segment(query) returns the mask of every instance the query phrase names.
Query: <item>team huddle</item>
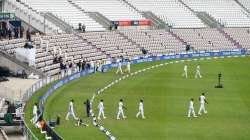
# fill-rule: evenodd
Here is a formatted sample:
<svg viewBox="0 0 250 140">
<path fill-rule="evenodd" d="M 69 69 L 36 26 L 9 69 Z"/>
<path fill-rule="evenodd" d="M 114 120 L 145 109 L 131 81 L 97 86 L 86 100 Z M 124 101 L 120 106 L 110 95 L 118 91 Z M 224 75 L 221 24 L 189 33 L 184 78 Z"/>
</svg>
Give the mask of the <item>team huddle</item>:
<svg viewBox="0 0 250 140">
<path fill-rule="evenodd" d="M 76 117 L 74 110 L 74 100 L 71 100 L 69 104 L 68 112 L 66 116 L 66 120 L 69 120 L 69 117 L 72 116 L 77 122 L 76 126 L 77 124 L 78 126 L 82 124 L 82 125 L 87 126 L 88 126 L 83 120 L 78 118 L 79 117 Z M 127 117 L 126 118 L 124 111 L 125 113 L 124 109 L 126 109 L 125 105 L 124 104 L 123 99 L 120 99 L 118 105 L 118 110 L 117 114 L 116 119 L 119 120 L 122 118 L 122 119 L 126 119 Z M 105 101 L 101 100 L 100 101 L 97 108 L 98 108 L 99 111 L 98 116 L 98 120 L 101 120 L 101 118 L 106 119 L 104 108 L 104 102 Z M 141 99 L 139 103 L 139 107 L 137 115 L 136 113 L 136 118 L 139 118 L 140 115 L 142 119 L 143 119 L 147 118 L 144 115 L 144 109 L 143 100 Z"/>
</svg>

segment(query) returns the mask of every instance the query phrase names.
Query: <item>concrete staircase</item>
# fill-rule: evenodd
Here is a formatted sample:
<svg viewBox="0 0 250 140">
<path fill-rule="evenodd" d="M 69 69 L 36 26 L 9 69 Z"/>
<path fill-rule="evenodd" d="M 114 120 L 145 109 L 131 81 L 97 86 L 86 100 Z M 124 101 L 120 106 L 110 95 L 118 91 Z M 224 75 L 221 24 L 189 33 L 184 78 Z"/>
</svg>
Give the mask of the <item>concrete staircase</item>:
<svg viewBox="0 0 250 140">
<path fill-rule="evenodd" d="M 153 24 L 153 26 L 155 29 L 159 29 L 168 28 L 168 24 L 167 24 L 162 20 L 155 15 L 155 14 L 150 11 L 143 11 L 142 14 L 144 17 L 151 20 Z"/>
<path fill-rule="evenodd" d="M 36 11 L 24 4 L 25 3 L 18 2 L 14 0 L 9 0 L 4 2 L 4 10 L 8 12 L 15 13 L 15 16 L 20 19 L 27 24 L 33 28 L 39 31 L 44 33 L 49 34 L 57 33 L 58 32 L 55 28 L 51 27 L 54 26 L 41 15 Z M 44 21 L 45 19 L 46 23 L 44 25 Z"/>
<path fill-rule="evenodd" d="M 112 24 L 110 20 L 100 13 L 98 12 L 86 12 L 86 14 L 100 24 L 105 28 L 108 30 L 109 30 Z"/>
<path fill-rule="evenodd" d="M 224 34 L 222 35 L 230 41 L 230 42 L 234 44 L 234 46 L 235 46 L 240 49 L 242 49 L 242 45 L 233 38 L 222 29 L 224 28 L 217 28 L 218 31 L 222 34 Z"/>
<path fill-rule="evenodd" d="M 241 3 L 237 0 L 234 0 L 237 4 L 241 6 L 243 10 L 244 9 L 248 14 L 250 14 L 250 10 L 248 9 Z"/>
<path fill-rule="evenodd" d="M 221 27 L 224 25 L 222 25 L 218 22 L 217 22 L 215 18 L 212 17 L 212 16 L 205 12 L 195 12 L 198 18 L 202 20 L 202 22 L 208 26 L 209 27 L 214 28 Z"/>
<path fill-rule="evenodd" d="M 47 20 L 56 25 L 57 26 L 66 33 L 73 33 L 74 30 L 72 26 L 56 16 L 52 13 L 50 12 L 45 12 L 47 13 L 43 13 L 43 14 Z"/>
<path fill-rule="evenodd" d="M 86 14 L 91 18 L 104 27 L 104 28 L 109 29 L 111 24 L 111 22 L 104 16 L 100 13 L 98 12 L 87 12 L 81 7 L 73 1 L 72 0 L 68 0 L 69 3 L 75 7 L 80 11 Z"/>
</svg>

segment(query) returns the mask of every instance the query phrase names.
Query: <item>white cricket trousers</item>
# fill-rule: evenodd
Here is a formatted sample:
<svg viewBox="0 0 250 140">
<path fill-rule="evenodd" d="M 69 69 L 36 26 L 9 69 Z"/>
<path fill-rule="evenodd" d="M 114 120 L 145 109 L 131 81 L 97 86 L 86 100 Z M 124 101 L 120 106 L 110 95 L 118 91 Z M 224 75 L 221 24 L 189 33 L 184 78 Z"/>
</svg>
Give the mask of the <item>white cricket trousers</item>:
<svg viewBox="0 0 250 140">
<path fill-rule="evenodd" d="M 200 106 L 198 114 L 201 114 L 203 111 L 203 113 L 207 113 L 206 109 L 205 108 L 205 103 L 201 103 Z"/>
<path fill-rule="evenodd" d="M 139 109 L 138 113 L 136 115 L 137 119 L 138 118 L 140 114 L 142 118 L 145 118 L 144 114 L 144 110 L 143 109 Z"/>
<path fill-rule="evenodd" d="M 195 78 L 202 78 L 201 73 L 200 75 L 200 71 L 196 71 Z"/>
<path fill-rule="evenodd" d="M 121 74 L 123 74 L 123 72 L 121 66 L 120 68 L 119 66 L 116 72 L 117 75 L 120 71 Z"/>
<path fill-rule="evenodd" d="M 124 114 L 124 113 L 123 109 L 119 109 L 117 115 L 117 119 L 120 119 L 120 115 L 123 117 L 121 118 L 126 118 Z"/>
<path fill-rule="evenodd" d="M 187 71 L 184 71 L 183 76 L 186 78 L 188 78 L 188 74 Z"/>
<path fill-rule="evenodd" d="M 104 109 L 99 109 L 98 118 L 99 120 L 101 116 L 104 118 L 106 118 L 104 113 Z"/>
<path fill-rule="evenodd" d="M 130 66 L 127 66 L 127 72 L 130 73 Z"/>
<path fill-rule="evenodd" d="M 73 112 L 68 112 L 66 116 L 66 120 L 70 119 L 69 118 L 69 116 L 72 116 L 75 120 L 79 119 L 74 115 L 76 114 L 72 111 Z"/>
<path fill-rule="evenodd" d="M 191 116 L 192 113 L 193 117 L 197 117 L 196 116 L 194 109 L 195 108 L 189 108 L 188 113 L 188 117 L 192 117 Z"/>
</svg>

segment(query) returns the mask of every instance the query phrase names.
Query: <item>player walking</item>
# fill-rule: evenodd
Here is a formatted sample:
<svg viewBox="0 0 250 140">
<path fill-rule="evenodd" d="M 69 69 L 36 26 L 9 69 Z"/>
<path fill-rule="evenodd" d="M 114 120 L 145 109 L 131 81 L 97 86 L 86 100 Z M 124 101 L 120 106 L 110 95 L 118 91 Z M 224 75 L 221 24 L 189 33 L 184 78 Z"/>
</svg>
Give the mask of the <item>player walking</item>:
<svg viewBox="0 0 250 140">
<path fill-rule="evenodd" d="M 200 104 L 200 108 L 198 114 L 199 115 L 203 114 L 202 113 L 202 112 L 206 114 L 207 112 L 205 108 L 205 103 L 209 104 L 208 103 L 206 99 L 205 96 L 205 95 L 203 92 L 202 94 L 199 98 Z"/>
<path fill-rule="evenodd" d="M 181 75 L 184 76 L 186 78 L 188 78 L 188 68 L 186 64 L 184 67 L 184 73 Z"/>
<path fill-rule="evenodd" d="M 189 102 L 189 108 L 188 113 L 188 117 L 192 117 L 191 116 L 192 113 L 193 117 L 197 117 L 194 110 L 194 100 L 192 97 Z"/>
<path fill-rule="evenodd" d="M 103 100 L 100 100 L 98 107 L 99 111 L 98 116 L 99 121 L 101 118 L 101 114 L 104 120 L 105 119 L 106 119 L 104 112 L 104 105 Z"/>
<path fill-rule="evenodd" d="M 123 74 L 122 67 L 122 63 L 121 59 L 118 63 L 118 67 L 116 73 L 117 75 L 120 71 L 121 74 Z"/>
<path fill-rule="evenodd" d="M 136 115 L 137 119 L 139 116 L 140 114 L 143 120 L 144 118 L 145 120 L 144 111 L 144 107 L 143 100 L 140 100 L 139 106 L 139 110 L 137 114 Z"/>
<path fill-rule="evenodd" d="M 200 71 L 200 65 L 197 65 L 196 70 L 195 78 L 197 79 L 198 78 L 202 78 Z"/>
<path fill-rule="evenodd" d="M 124 114 L 124 111 L 123 110 L 125 107 L 123 103 L 123 99 L 120 99 L 118 106 L 118 110 L 117 117 L 118 121 L 120 118 L 120 114 L 124 120 L 126 117 Z"/>
<path fill-rule="evenodd" d="M 33 118 L 32 116 L 31 122 L 35 124 L 37 122 L 38 118 L 38 106 L 36 102 L 33 107 L 33 112 L 32 110 L 33 116 Z"/>
<path fill-rule="evenodd" d="M 130 73 L 130 68 L 131 62 L 128 58 L 127 63 L 126 67 L 127 66 L 126 72 Z"/>
<path fill-rule="evenodd" d="M 79 119 L 75 116 L 74 109 L 74 105 L 73 107 L 74 101 L 73 99 L 72 99 L 69 104 L 68 112 L 66 116 L 66 120 L 69 120 L 69 116 L 73 116 L 74 119 L 77 120 Z"/>
</svg>

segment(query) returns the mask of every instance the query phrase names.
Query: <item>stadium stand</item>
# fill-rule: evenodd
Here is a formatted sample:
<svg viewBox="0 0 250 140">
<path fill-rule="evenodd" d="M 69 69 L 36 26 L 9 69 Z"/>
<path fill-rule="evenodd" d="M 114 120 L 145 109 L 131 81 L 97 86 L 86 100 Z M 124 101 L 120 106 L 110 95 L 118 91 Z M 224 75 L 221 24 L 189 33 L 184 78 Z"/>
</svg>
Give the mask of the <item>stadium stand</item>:
<svg viewBox="0 0 250 140">
<path fill-rule="evenodd" d="M 205 26 L 199 18 L 187 8 L 183 5 L 177 0 L 156 0 L 158 1 L 150 0 L 146 0 L 148 1 L 142 0 L 127 0 L 130 4 L 134 5 L 139 11 L 150 11 L 154 13 L 155 14 L 169 25 L 176 28 L 184 28 L 201 27 L 205 27 Z"/>
<path fill-rule="evenodd" d="M 57 75 L 60 71 L 60 62 L 54 62 L 55 57 L 61 56 L 64 61 L 68 63 L 71 62 L 76 63 L 84 59 L 86 62 L 102 60 L 108 60 L 115 57 L 122 56 L 131 58 L 142 55 L 142 48 L 146 49 L 150 55 L 169 54 L 177 54 L 186 51 L 186 45 L 190 45 L 195 51 L 231 50 L 240 48 L 227 38 L 216 28 L 199 28 L 197 29 L 170 29 L 170 31 L 164 30 L 142 30 L 138 31 L 134 30 L 130 30 L 106 32 L 91 32 L 76 34 L 69 34 L 49 35 L 40 37 L 36 36 L 32 37 L 33 43 L 36 49 L 36 68 L 49 75 Z M 249 38 L 248 28 L 224 28 L 224 31 L 237 42 L 245 48 L 249 48 Z M 1 50 L 13 55 L 15 52 L 15 48 L 23 47 L 26 41 L 25 39 L 15 39 L 11 40 L 7 40 L 0 42 Z M 41 45 L 41 39 L 42 37 L 42 43 Z M 48 41 L 48 47 L 46 46 Z"/>
<path fill-rule="evenodd" d="M 46 73 L 49 73 L 50 75 L 54 75 L 60 72 L 60 64 L 58 63 L 53 63 L 53 60 L 56 56 L 54 51 L 55 51 L 59 54 L 58 57 L 62 55 L 64 62 L 68 62 L 73 60 L 76 64 L 76 62 L 83 59 L 89 61 L 94 61 L 104 59 L 106 58 L 106 55 L 99 51 L 93 46 L 88 43 L 88 42 L 83 40 L 77 36 L 73 34 L 63 34 L 59 35 L 55 35 L 47 36 L 42 36 L 43 44 L 39 45 L 40 41 L 40 37 L 34 38 L 35 42 L 35 44 L 37 44 L 39 50 L 36 57 L 36 62 L 37 68 Z M 46 51 L 46 44 L 47 40 L 49 42 L 49 46 L 47 52 Z"/>
<path fill-rule="evenodd" d="M 206 12 L 211 16 L 217 20 L 218 22 L 226 27 L 249 27 L 250 25 L 250 14 L 246 11 L 239 5 L 233 0 L 208 0 L 210 1 L 204 0 L 183 0 L 183 2 L 187 4 L 190 8 L 197 12 L 201 11 L 205 11 Z"/>
<path fill-rule="evenodd" d="M 90 42 L 94 45 L 99 49 L 104 52 L 111 57 L 119 57 L 117 56 L 131 57 L 141 55 L 141 52 L 137 45 L 134 44 L 123 36 L 117 32 L 92 32 L 88 33 L 82 33 L 81 35 L 82 37 Z"/>
<path fill-rule="evenodd" d="M 85 25 L 86 27 L 86 31 L 101 31 L 106 29 L 102 27 L 102 26 L 91 18 L 85 13 L 70 3 L 69 1 L 65 0 L 52 0 L 54 1 L 48 0 L 39 1 L 35 0 L 20 0 L 25 3 L 30 7 L 35 10 L 39 12 L 50 12 L 54 14 L 56 16 L 60 18 L 71 25 L 73 27 L 76 29 L 78 28 L 78 24 L 81 23 Z"/>
<path fill-rule="evenodd" d="M 135 42 L 142 48 L 146 49 L 147 50 L 149 54 L 156 55 L 161 54 L 178 53 L 185 50 L 185 45 L 184 45 L 177 39 L 168 32 L 167 32 L 164 30 L 144 30 L 142 31 L 123 31 L 121 32 L 130 39 Z"/>
<path fill-rule="evenodd" d="M 32 8 L 22 4 L 19 2 L 15 0 L 7 0 L 5 4 L 5 11 L 7 12 L 11 12 L 15 13 L 16 16 L 24 21 L 28 24 L 33 25 L 31 26 L 42 32 L 44 31 L 44 26 L 47 34 L 48 33 L 55 33 L 62 32 L 62 30 L 58 27 L 49 21 L 45 19 L 44 18 L 39 12 L 32 10 Z M 45 21 L 45 27 L 44 25 L 44 19 Z"/>
<path fill-rule="evenodd" d="M 0 50 L 2 51 L 13 55 L 15 53 L 15 49 L 18 48 L 20 48 L 24 46 L 26 41 L 25 39 L 21 38 L 20 39 L 6 40 L 0 41 Z"/>
<path fill-rule="evenodd" d="M 205 28 L 201 29 L 170 29 L 175 33 L 181 38 L 187 42 L 187 44 L 191 45 L 191 47 L 193 47 L 195 51 L 205 51 L 224 50 L 230 50 L 237 49 L 237 46 L 236 46 L 231 42 L 227 39 L 216 29 L 208 29 Z"/>
<path fill-rule="evenodd" d="M 236 0 L 239 2 L 246 8 L 249 10 L 250 10 L 250 1 L 242 0 Z"/>
<path fill-rule="evenodd" d="M 224 31 L 230 36 L 236 40 L 237 40 L 237 42 L 244 48 L 248 48 L 249 50 L 250 46 L 250 29 L 248 28 L 224 28 Z"/>
<path fill-rule="evenodd" d="M 88 12 L 99 12 L 112 21 L 131 20 L 135 20 L 144 19 L 140 13 L 139 13 L 134 9 L 130 7 L 125 2 L 117 0 L 78 0 L 73 0 L 74 3 L 78 5 L 83 9 Z"/>
<path fill-rule="evenodd" d="M 44 74 L 41 78 L 50 78 L 61 79 L 60 74 L 65 73 L 69 74 L 83 69 L 79 68 L 77 71 L 78 64 L 85 68 L 85 64 L 98 66 L 122 57 L 131 59 L 141 57 L 145 55 L 150 56 L 191 53 L 186 51 L 189 45 L 192 52 L 216 51 L 214 52 L 244 49 L 250 49 L 250 12 L 250 3 L 246 0 L 39 0 L 6 0 L 2 8 L 4 12 L 9 12 L 17 17 L 17 19 L 22 21 L 21 25 L 10 27 L 6 25 L 6 29 L 13 28 L 11 33 L 14 33 L 14 29 L 21 29 L 23 26 L 23 32 L 30 30 L 38 34 L 31 37 L 31 42 L 36 50 L 35 63 L 35 69 Z M 37 82 L 37 79 L 28 80 L 8 77 L 9 81 L 1 83 L 0 88 L 0 112 L 6 112 L 6 108 L 5 100 L 21 101 L 24 94 L 30 87 L 33 93 L 33 84 Z M 8 37 L 5 32 L 6 37 L 0 41 L 0 54 L 7 53 L 16 60 L 15 55 L 15 49 L 24 47 L 27 42 L 27 40 L 19 36 L 14 39 Z M 72 32 L 68 32 L 62 28 L 59 24 L 63 22 L 70 26 Z M 62 22 L 57 23 L 53 20 L 45 18 L 47 13 L 51 14 Z M 44 134 L 46 139 L 52 139 L 50 132 L 52 129 Z M 72 29 L 78 29 L 80 23 L 87 29 L 81 31 Z M 93 16 L 92 13 L 97 13 L 102 19 Z M 110 22 L 112 21 L 126 21 L 130 23 L 126 24 L 120 22 Z M 216 26 L 209 26 L 209 21 L 216 24 Z M 148 30 L 154 28 L 155 24 L 157 30 Z M 203 18 L 208 18 L 206 22 L 202 17 L 203 12 Z M 147 16 L 145 12 L 151 12 Z M 121 26 L 126 27 L 132 28 L 120 28 Z M 106 31 L 107 28 L 113 31 Z M 146 21 L 151 24 L 145 24 Z M 8 67 L 14 67 L 9 64 Z M 25 75 L 31 75 L 30 73 Z"/>
</svg>

